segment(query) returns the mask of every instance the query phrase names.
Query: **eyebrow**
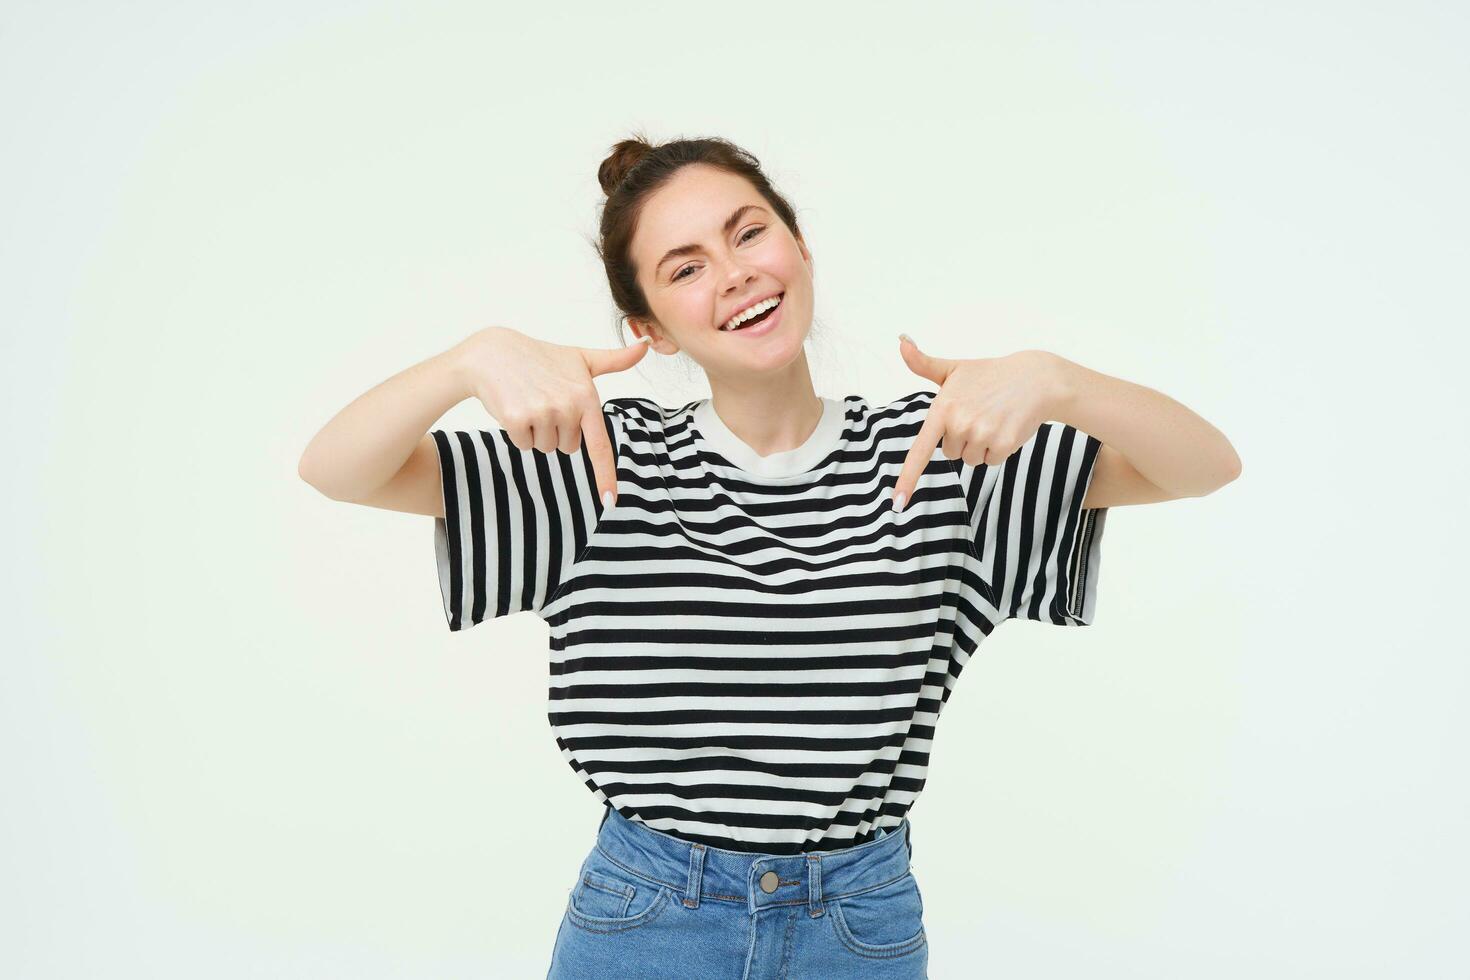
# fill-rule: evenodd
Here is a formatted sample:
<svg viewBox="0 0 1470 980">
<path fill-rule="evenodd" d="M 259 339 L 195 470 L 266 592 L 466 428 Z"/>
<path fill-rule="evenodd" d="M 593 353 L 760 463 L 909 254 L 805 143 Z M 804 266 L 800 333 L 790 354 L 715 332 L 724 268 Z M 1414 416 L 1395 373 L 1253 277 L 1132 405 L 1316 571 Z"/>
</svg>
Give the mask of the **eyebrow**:
<svg viewBox="0 0 1470 980">
<path fill-rule="evenodd" d="M 688 244 L 671 249 L 663 255 L 655 267 L 656 276 L 663 265 L 670 260 L 700 251 L 702 246 L 696 244 Z M 763 207 L 753 204 L 746 204 L 736 209 L 725 222 L 723 226 L 723 232 L 726 236 L 732 231 L 746 213 L 755 210 L 766 211 Z"/>
</svg>

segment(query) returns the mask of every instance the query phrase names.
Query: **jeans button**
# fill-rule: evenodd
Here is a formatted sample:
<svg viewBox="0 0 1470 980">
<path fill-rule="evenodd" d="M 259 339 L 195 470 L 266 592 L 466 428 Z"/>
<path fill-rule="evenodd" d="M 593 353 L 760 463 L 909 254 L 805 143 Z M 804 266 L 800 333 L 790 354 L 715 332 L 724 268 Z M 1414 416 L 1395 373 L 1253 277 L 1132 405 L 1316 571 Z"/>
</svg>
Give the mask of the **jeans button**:
<svg viewBox="0 0 1470 980">
<path fill-rule="evenodd" d="M 772 893 L 777 889 L 779 882 L 779 875 L 774 871 L 767 871 L 760 877 L 760 886 L 767 894 Z"/>
</svg>

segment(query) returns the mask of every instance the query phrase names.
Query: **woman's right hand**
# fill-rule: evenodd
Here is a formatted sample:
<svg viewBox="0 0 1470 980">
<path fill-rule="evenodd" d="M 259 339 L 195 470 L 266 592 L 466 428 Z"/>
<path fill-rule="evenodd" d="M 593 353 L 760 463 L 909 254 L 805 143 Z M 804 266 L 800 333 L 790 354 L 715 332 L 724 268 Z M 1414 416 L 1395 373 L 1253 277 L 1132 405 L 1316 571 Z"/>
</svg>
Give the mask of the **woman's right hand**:
<svg viewBox="0 0 1470 980">
<path fill-rule="evenodd" d="M 626 370 L 638 362 L 649 346 L 645 337 L 621 349 L 580 348 L 541 341 L 507 327 L 490 327 L 473 334 L 459 345 L 458 365 L 467 393 L 477 398 L 518 448 L 570 454 L 578 450 L 585 437 L 588 456 L 592 463 L 600 499 L 609 492 L 616 496 L 616 457 L 606 432 L 600 395 L 592 380 L 598 375 Z"/>
</svg>

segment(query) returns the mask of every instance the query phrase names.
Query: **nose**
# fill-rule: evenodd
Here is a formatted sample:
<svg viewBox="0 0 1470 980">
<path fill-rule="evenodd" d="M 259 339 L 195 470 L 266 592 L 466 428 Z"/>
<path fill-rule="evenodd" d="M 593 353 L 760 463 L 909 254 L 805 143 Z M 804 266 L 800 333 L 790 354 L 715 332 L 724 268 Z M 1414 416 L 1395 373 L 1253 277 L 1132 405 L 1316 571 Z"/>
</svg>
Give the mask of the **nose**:
<svg viewBox="0 0 1470 980">
<path fill-rule="evenodd" d="M 723 288 L 726 293 L 736 292 L 755 277 L 755 271 L 745 265 L 737 259 L 733 258 L 727 261 L 722 271 L 722 278 Z"/>
</svg>

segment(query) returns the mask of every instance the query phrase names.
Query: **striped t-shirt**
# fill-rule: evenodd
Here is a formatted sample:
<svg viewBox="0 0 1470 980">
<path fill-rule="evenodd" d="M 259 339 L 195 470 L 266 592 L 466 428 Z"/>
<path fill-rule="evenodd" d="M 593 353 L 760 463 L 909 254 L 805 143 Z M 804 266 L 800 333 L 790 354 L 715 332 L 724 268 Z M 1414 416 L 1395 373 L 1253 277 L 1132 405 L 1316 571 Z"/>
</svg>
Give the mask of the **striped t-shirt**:
<svg viewBox="0 0 1470 980">
<path fill-rule="evenodd" d="M 735 851 L 791 854 L 851 847 L 899 825 L 924 786 L 938 718 L 966 663 L 997 625 L 1012 617 L 1072 627 L 1092 624 L 1105 510 L 1081 507 L 1102 443 L 1068 424 L 1048 422 L 1002 464 L 973 466 L 935 450 L 904 510 L 895 513 L 888 499 L 935 393 L 921 390 L 874 408 L 860 395 L 823 399 L 825 414 L 803 446 L 762 458 L 735 436 L 704 398 L 671 410 L 641 396 L 608 399 L 602 409 L 617 461 L 617 501 L 604 510 L 585 444 L 572 454 L 517 449 L 503 430 L 434 431 L 444 488 L 445 517 L 434 520 L 439 581 L 450 631 L 525 610 L 543 617 L 550 634 L 549 722 L 564 758 L 597 799 L 629 818 L 681 839 Z"/>
</svg>

